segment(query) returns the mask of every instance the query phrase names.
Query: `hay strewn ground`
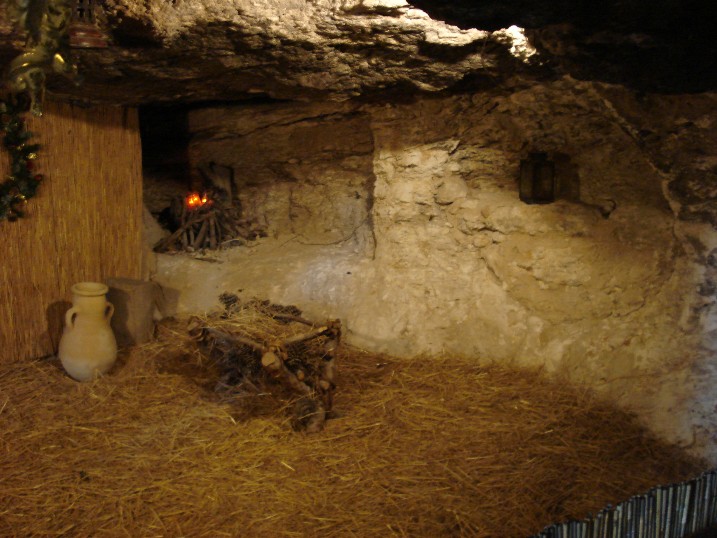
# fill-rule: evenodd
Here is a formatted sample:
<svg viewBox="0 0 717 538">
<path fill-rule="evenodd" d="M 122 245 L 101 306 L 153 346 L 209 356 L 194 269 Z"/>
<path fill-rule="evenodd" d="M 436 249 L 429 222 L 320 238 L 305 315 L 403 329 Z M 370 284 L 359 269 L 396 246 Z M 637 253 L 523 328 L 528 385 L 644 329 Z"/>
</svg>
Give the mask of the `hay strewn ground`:
<svg viewBox="0 0 717 538">
<path fill-rule="evenodd" d="M 164 329 L 161 341 L 133 350 L 113 375 L 82 385 L 64 376 L 56 360 L 0 364 L 0 536 L 74 536 L 301 537 L 466 536 L 507 538 L 528 536 L 550 523 L 587 514 L 660 484 L 687 479 L 705 469 L 679 452 L 651 438 L 627 415 L 595 401 L 589 394 L 544 379 L 539 373 L 446 359 L 399 361 L 344 348 L 340 356 L 336 416 L 319 435 L 292 432 L 284 403 L 270 395 L 222 397 L 212 390 L 218 374 L 183 334 L 180 325 Z"/>
</svg>

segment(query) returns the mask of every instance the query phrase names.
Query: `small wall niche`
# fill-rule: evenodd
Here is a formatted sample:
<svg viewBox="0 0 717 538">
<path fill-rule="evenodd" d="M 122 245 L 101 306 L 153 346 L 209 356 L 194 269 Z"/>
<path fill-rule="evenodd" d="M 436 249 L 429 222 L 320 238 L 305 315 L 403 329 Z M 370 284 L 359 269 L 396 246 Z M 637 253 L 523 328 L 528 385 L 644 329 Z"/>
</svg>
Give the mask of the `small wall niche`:
<svg viewBox="0 0 717 538">
<path fill-rule="evenodd" d="M 567 200 L 576 202 L 580 200 L 580 182 L 576 167 L 572 162 L 569 155 L 559 152 L 539 152 L 530 152 L 527 157 L 521 160 L 519 175 L 519 194 L 520 200 L 527 204 L 548 204 L 558 200 Z"/>
<path fill-rule="evenodd" d="M 548 154 L 544 152 L 530 152 L 526 159 L 521 160 L 519 175 L 519 196 L 521 201 L 528 204 L 545 204 L 554 202 L 556 198 L 557 184 L 555 176 L 555 166 L 553 161 L 548 158 Z"/>
</svg>

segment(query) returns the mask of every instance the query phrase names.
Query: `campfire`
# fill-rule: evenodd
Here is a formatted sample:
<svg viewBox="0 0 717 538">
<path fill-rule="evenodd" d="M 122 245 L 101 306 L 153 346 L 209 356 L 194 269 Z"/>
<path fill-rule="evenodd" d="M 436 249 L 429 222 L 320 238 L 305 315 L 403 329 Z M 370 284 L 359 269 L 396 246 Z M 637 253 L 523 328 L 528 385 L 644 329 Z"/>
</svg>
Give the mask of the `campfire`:
<svg viewBox="0 0 717 538">
<path fill-rule="evenodd" d="M 185 199 L 185 206 L 190 210 L 194 210 L 208 204 L 211 205 L 212 201 L 208 199 L 206 193 L 201 196 L 197 192 L 193 192 L 188 195 Z"/>
<path fill-rule="evenodd" d="M 229 201 L 224 201 L 219 192 L 208 191 L 203 193 L 191 192 L 183 197 L 177 197 L 165 211 L 163 221 L 171 234 L 158 242 L 153 249 L 157 252 L 170 252 L 177 251 L 196 252 L 205 249 L 216 249 L 227 246 L 242 245 L 249 241 L 266 236 L 265 228 L 253 220 L 242 217 L 240 208 Z"/>
</svg>

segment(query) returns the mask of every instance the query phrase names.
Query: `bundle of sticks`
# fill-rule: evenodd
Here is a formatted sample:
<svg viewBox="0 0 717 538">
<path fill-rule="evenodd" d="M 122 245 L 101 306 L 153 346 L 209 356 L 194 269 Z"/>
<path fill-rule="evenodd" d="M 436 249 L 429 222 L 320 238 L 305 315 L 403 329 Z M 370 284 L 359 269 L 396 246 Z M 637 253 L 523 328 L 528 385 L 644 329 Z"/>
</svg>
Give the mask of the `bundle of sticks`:
<svg viewBox="0 0 717 538">
<path fill-rule="evenodd" d="M 197 204 L 191 207 L 189 203 L 193 194 L 184 199 L 178 199 L 179 203 L 173 203 L 170 209 L 172 219 L 175 223 L 176 229 L 168 236 L 159 241 L 153 249 L 157 252 L 182 251 L 193 252 L 203 249 L 216 249 L 224 245 L 241 245 L 256 238 L 267 236 L 264 227 L 249 219 L 242 218 L 239 209 L 235 207 L 226 207 L 218 203 L 197 196 Z"/>
</svg>

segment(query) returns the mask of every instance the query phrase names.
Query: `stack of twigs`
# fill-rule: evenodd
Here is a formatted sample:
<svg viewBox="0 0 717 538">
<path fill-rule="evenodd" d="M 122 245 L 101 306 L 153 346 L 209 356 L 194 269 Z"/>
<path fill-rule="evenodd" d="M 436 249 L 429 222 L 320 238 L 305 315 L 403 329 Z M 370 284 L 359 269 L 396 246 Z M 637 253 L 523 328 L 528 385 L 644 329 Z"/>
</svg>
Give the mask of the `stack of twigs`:
<svg viewBox="0 0 717 538">
<path fill-rule="evenodd" d="M 173 219 L 176 223 L 176 229 L 168 236 L 159 241 L 153 249 L 157 252 L 181 251 L 194 252 L 204 249 L 216 249 L 222 246 L 229 246 L 242 245 L 250 241 L 266 235 L 265 228 L 251 219 L 242 218 L 239 208 L 226 206 L 220 203 L 203 198 L 201 203 L 193 207 L 188 205 L 187 199 L 178 199 L 180 203 L 173 203 L 171 209 Z"/>
</svg>

